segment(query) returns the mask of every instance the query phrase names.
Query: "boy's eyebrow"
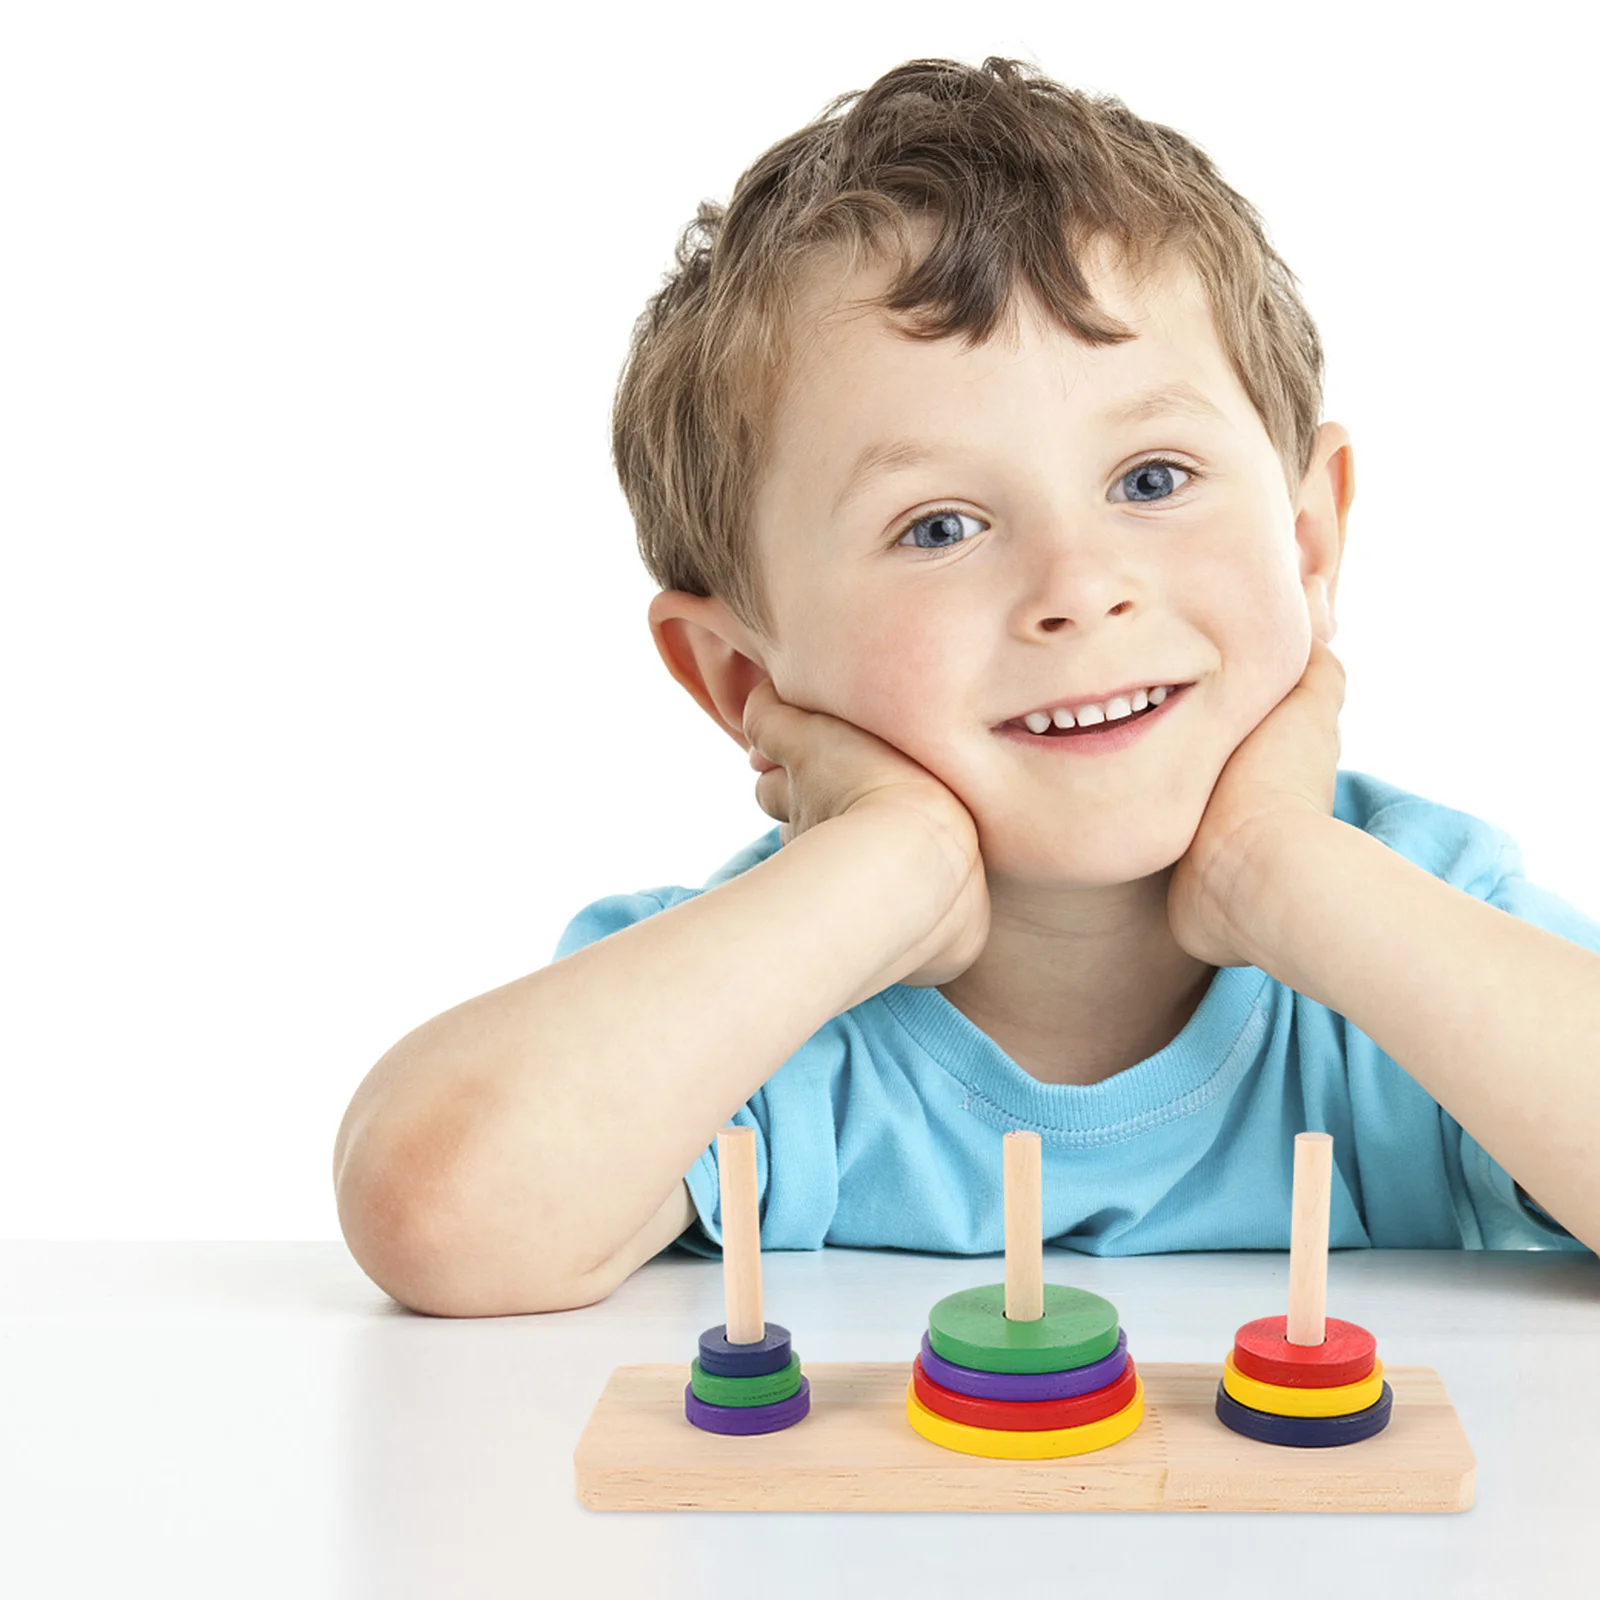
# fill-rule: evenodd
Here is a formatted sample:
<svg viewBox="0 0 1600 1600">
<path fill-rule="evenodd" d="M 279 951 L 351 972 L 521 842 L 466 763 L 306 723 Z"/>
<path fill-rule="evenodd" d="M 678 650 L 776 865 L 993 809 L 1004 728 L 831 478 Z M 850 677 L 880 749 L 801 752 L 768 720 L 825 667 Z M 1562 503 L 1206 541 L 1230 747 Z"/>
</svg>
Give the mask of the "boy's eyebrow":
<svg viewBox="0 0 1600 1600">
<path fill-rule="evenodd" d="M 1178 380 L 1141 393 L 1100 413 L 1100 422 L 1120 426 L 1151 420 L 1157 416 L 1178 415 L 1225 421 L 1224 413 L 1201 391 L 1186 380 Z M 832 515 L 837 516 L 840 510 L 877 478 L 893 470 L 922 464 L 937 455 L 936 447 L 914 440 L 897 439 L 873 442 L 864 448 L 855 460 L 834 503 Z"/>
</svg>

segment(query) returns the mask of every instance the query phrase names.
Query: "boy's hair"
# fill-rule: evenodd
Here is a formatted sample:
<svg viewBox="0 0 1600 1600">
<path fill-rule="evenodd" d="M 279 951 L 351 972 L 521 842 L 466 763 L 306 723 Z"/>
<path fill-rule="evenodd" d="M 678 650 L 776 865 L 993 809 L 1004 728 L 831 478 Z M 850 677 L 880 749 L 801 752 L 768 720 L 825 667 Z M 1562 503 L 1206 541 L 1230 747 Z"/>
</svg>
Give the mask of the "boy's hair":
<svg viewBox="0 0 1600 1600">
<path fill-rule="evenodd" d="M 1280 458 L 1292 496 L 1309 464 L 1322 403 L 1323 348 L 1292 273 L 1269 244 L 1256 209 L 1223 181 L 1206 154 L 1174 129 L 1136 117 L 1118 98 L 1069 90 L 1019 61 L 989 56 L 980 69 L 947 59 L 912 60 L 884 74 L 868 89 L 836 97 L 817 120 L 773 145 L 739 179 L 726 208 L 705 199 L 677 242 L 676 264 L 635 324 L 612 410 L 612 453 L 646 568 L 659 587 L 720 598 L 746 627 L 770 639 L 774 624 L 749 532 L 751 507 L 789 360 L 793 293 L 810 268 L 840 255 L 850 272 L 897 244 L 900 271 L 874 306 L 891 314 L 926 313 L 895 324 L 908 338 L 935 339 L 963 333 L 970 348 L 992 336 L 1023 281 L 1057 322 L 1090 345 L 1116 344 L 1137 335 L 1096 307 L 1079 264 L 1080 253 L 1105 238 L 1135 277 L 1173 252 L 1187 259 L 1205 287 L 1219 340 Z M 907 223 L 917 217 L 942 223 L 937 241 L 919 265 Z"/>
</svg>

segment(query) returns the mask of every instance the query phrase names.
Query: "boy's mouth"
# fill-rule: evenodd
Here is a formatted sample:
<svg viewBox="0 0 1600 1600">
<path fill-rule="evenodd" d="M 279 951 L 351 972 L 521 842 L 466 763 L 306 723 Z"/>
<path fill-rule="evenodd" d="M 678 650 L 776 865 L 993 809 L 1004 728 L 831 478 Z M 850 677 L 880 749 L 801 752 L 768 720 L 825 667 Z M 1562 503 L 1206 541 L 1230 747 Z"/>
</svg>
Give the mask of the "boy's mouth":
<svg viewBox="0 0 1600 1600">
<path fill-rule="evenodd" d="M 1159 704 L 1152 704 L 1112 720 L 1064 729 L 1051 725 L 1043 732 L 1035 735 L 1020 719 L 1004 723 L 995 731 L 1007 739 L 1038 749 L 1057 744 L 1084 753 L 1111 753 L 1142 738 L 1146 727 L 1164 718 L 1172 707 L 1184 701 L 1193 682 L 1172 686 Z"/>
<path fill-rule="evenodd" d="M 1128 725 L 1161 710 L 1160 706 L 1147 704 L 1145 708 L 1115 719 L 1087 726 L 1076 726 L 1064 729 L 1053 724 L 1035 737 L 1048 738 L 1068 738 L 1091 735 L 1101 730 Z M 1023 724 L 1017 722 L 1006 725 L 1032 734 Z"/>
<path fill-rule="evenodd" d="M 1107 725 L 1111 722 L 1126 722 L 1157 708 L 1165 698 L 1191 686 L 1193 680 L 1172 683 L 1150 689 L 1124 690 L 1085 701 L 1063 702 L 1067 706 L 1087 706 L 1094 710 L 1097 720 L 1086 724 L 1078 723 L 1067 729 L 1052 725 L 1038 731 L 1042 737 L 1058 733 L 1068 735 L 1080 730 Z M 1054 708 L 1042 708 L 1036 712 L 1023 713 L 998 725 L 994 731 L 1005 729 L 1023 729 L 1032 732 L 1028 725 L 1028 718 L 1042 716 L 1053 719 Z M 1110 704 L 1119 699 L 1133 702 L 1133 709 L 1113 718 L 1104 715 Z"/>
</svg>

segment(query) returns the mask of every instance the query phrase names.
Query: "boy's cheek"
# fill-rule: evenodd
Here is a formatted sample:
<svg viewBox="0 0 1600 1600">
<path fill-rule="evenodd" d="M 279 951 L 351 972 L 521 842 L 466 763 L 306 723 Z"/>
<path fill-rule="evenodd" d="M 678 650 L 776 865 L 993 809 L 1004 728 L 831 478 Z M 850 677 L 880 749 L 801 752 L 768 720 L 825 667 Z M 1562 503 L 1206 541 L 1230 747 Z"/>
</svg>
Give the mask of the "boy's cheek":
<svg viewBox="0 0 1600 1600">
<path fill-rule="evenodd" d="M 1224 681 L 1229 681 L 1241 726 L 1240 741 L 1294 688 L 1302 676 L 1309 659 L 1316 623 L 1312 595 L 1298 585 L 1271 594 L 1253 615 L 1238 617 L 1228 635 L 1234 643 L 1225 656 Z"/>
</svg>

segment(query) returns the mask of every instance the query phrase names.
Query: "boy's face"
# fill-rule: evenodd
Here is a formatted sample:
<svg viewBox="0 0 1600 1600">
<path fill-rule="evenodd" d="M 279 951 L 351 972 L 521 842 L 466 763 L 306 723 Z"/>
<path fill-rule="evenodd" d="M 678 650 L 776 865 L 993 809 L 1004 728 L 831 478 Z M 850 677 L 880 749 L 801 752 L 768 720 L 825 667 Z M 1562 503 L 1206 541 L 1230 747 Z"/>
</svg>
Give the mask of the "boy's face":
<svg viewBox="0 0 1600 1600">
<path fill-rule="evenodd" d="M 1313 635 L 1332 638 L 1331 604 L 1350 489 L 1330 495 L 1328 461 L 1349 439 L 1336 424 L 1324 424 L 1310 472 L 1294 501 L 1264 426 L 1218 344 L 1201 284 L 1182 263 L 1137 286 L 1107 252 L 1086 266 L 1097 302 L 1139 332 L 1118 346 L 1085 346 L 1022 300 L 1014 340 L 1003 330 L 985 346 L 907 340 L 851 300 L 888 284 L 887 267 L 800 297 L 798 326 L 816 330 L 799 348 L 755 508 L 755 535 L 776 625 L 758 655 L 784 700 L 845 718 L 901 749 L 943 781 L 973 814 L 988 875 L 1036 884 L 1123 883 L 1168 867 L 1187 850 L 1217 777 L 1232 751 L 1300 679 Z M 997 734 L 997 725 L 1038 707 L 1078 703 L 1124 685 L 1193 685 L 1127 749 L 1092 756 L 1030 747 Z M 1202 393 L 1219 416 L 1167 413 L 1137 422 L 1109 422 L 1102 411 L 1179 380 Z M 842 500 L 863 449 L 893 439 L 927 446 L 927 459 L 873 475 Z M 1174 463 L 1172 470 L 1136 471 L 1157 455 Z"/>
</svg>

